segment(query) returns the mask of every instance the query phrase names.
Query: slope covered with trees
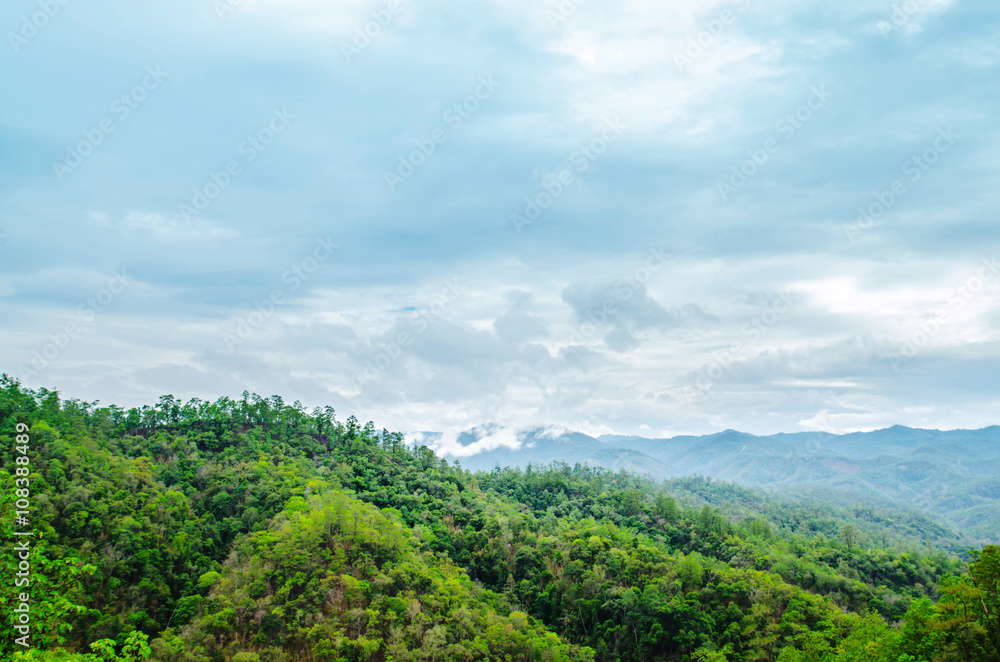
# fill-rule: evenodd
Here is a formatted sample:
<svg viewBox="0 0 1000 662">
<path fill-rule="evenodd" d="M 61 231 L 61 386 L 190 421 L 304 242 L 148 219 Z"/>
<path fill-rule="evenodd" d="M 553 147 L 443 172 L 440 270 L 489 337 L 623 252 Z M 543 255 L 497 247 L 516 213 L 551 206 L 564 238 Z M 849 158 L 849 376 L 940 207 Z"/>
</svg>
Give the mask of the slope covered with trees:
<svg viewBox="0 0 1000 662">
<path fill-rule="evenodd" d="M 3 538 L 12 539 L 17 424 L 29 428 L 31 524 L 34 531 L 31 652 L 19 650 L 8 618 L 1 625 L 0 658 L 44 660 L 137 660 L 275 662 L 282 660 L 634 660 L 951 662 L 1000 660 L 1000 552 L 993 545 L 962 555 L 928 549 L 922 523 L 888 526 L 889 536 L 878 536 L 881 510 L 824 509 L 819 504 L 779 503 L 744 488 L 698 479 L 660 483 L 603 469 L 563 465 L 473 473 L 444 461 L 426 447 L 406 447 L 401 435 L 336 417 L 331 409 L 306 411 L 301 405 L 258 396 L 182 403 L 166 395 L 155 405 L 129 410 L 70 400 L 5 379 L 0 382 L 0 492 Z M 12 562 L 0 567 L 0 606 L 9 614 L 15 599 Z"/>
</svg>

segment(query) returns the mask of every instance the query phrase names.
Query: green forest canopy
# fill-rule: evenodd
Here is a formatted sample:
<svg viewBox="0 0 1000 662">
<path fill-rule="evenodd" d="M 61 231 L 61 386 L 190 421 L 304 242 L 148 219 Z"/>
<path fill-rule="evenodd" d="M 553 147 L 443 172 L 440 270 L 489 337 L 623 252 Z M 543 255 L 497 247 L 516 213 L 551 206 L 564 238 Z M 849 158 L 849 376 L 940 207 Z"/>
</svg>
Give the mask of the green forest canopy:
<svg viewBox="0 0 1000 662">
<path fill-rule="evenodd" d="M 948 537 L 920 517 L 902 521 L 870 508 L 824 508 L 814 503 L 780 502 L 747 488 L 695 478 L 658 483 L 624 473 L 564 464 L 473 473 L 449 464 L 424 446 L 408 447 L 400 434 L 337 418 L 331 408 L 308 411 L 277 396 L 182 402 L 164 395 L 156 405 L 130 409 L 62 399 L 54 390 L 32 390 L 5 376 L 0 379 L 0 499 L 4 503 L 3 537 L 12 540 L 17 423 L 29 428 L 31 523 L 34 531 L 31 652 L 20 650 L 8 618 L 1 625 L 0 658 L 25 660 L 162 661 L 615 660 L 834 662 L 987 662 L 1000 660 L 1000 551 L 995 545 L 960 553 L 926 544 Z M 13 563 L 0 566 L 0 603 L 9 615 L 15 600 Z"/>
</svg>

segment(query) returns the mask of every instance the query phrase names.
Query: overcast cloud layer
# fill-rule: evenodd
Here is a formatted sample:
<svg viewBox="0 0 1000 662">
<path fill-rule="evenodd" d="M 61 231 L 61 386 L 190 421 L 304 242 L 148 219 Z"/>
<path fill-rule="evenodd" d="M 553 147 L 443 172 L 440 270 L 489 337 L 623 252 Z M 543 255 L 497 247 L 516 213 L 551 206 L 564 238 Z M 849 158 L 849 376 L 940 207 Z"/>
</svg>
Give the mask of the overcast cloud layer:
<svg viewBox="0 0 1000 662">
<path fill-rule="evenodd" d="M 272 392 L 405 431 L 540 426 L 655 436 L 734 428 L 757 433 L 811 429 L 845 432 L 902 424 L 917 427 L 978 427 L 997 423 L 1000 309 L 998 140 L 1000 136 L 1000 7 L 991 2 L 867 0 L 840 4 L 808 0 L 671 1 L 184 0 L 162 3 L 8 0 L 0 12 L 0 308 L 0 370 L 71 397 L 135 406 L 169 392 L 181 398 Z"/>
</svg>

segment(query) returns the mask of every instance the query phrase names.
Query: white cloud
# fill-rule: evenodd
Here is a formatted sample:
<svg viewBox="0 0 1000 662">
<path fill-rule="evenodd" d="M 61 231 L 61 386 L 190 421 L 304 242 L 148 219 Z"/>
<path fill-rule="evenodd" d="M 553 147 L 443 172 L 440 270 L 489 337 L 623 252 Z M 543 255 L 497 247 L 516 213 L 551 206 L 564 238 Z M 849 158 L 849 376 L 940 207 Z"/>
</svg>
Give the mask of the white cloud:
<svg viewBox="0 0 1000 662">
<path fill-rule="evenodd" d="M 436 439 L 425 441 L 424 435 L 418 433 L 407 437 L 407 443 L 426 443 L 437 453 L 454 458 L 468 457 L 500 448 L 519 449 L 522 445 L 523 441 L 515 430 L 501 427 L 496 427 L 487 430 L 487 432 L 471 443 L 464 444 L 459 441 L 459 435 L 463 430 L 455 430 L 443 432 Z"/>
<path fill-rule="evenodd" d="M 213 239 L 238 237 L 239 233 L 234 229 L 217 226 L 199 218 L 184 219 L 176 217 L 169 217 L 156 213 L 137 211 L 131 211 L 119 222 L 119 228 L 126 230 L 134 230 L 148 233 L 158 240 L 169 241 L 209 240 Z M 93 218 L 104 221 L 107 215 L 94 215 Z"/>
</svg>

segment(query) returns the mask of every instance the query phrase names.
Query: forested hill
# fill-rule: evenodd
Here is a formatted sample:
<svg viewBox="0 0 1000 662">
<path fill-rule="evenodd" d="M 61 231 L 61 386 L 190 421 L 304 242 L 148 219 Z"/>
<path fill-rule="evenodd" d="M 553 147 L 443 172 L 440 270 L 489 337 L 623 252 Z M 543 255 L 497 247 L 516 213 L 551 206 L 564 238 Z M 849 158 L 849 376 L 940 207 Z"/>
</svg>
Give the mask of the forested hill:
<svg viewBox="0 0 1000 662">
<path fill-rule="evenodd" d="M 918 509 L 962 533 L 971 543 L 992 544 L 1000 543 L 1000 425 L 977 430 L 926 430 L 895 426 L 887 429 L 838 435 L 818 431 L 760 436 L 730 430 L 703 436 L 682 436 L 654 439 L 632 436 L 603 435 L 596 438 L 576 432 L 553 433 L 545 428 L 519 431 L 520 449 L 501 447 L 460 459 L 465 467 L 488 470 L 495 466 L 522 466 L 569 461 L 626 470 L 660 479 L 696 474 L 801 497 L 816 492 L 821 500 L 844 505 L 870 504 L 874 498 L 888 507 Z M 484 428 L 460 434 L 459 443 L 471 444 L 494 431 Z M 433 446 L 440 435 L 424 434 L 424 441 Z"/>
<path fill-rule="evenodd" d="M 31 558 L 31 652 L 20 649 L 9 616 L 17 598 L 13 561 L 0 565 L 0 604 L 7 615 L 0 626 L 0 659 L 205 662 L 452 660 L 616 660 L 834 662 L 972 662 L 1000 660 L 1000 550 L 991 545 L 959 556 L 926 544 L 952 535 L 921 521 L 893 522 L 878 510 L 826 509 L 814 504 L 781 504 L 734 485 L 694 479 L 661 483 L 605 469 L 563 465 L 474 473 L 446 462 L 425 447 L 406 447 L 400 434 L 336 418 L 332 409 L 307 411 L 276 396 L 181 403 L 166 395 L 156 405 L 127 410 L 60 398 L 55 391 L 26 389 L 4 376 L 0 382 L 0 497 L 4 540 L 13 539 L 15 499 L 30 498 L 30 527 L 37 533 Z"/>
</svg>

